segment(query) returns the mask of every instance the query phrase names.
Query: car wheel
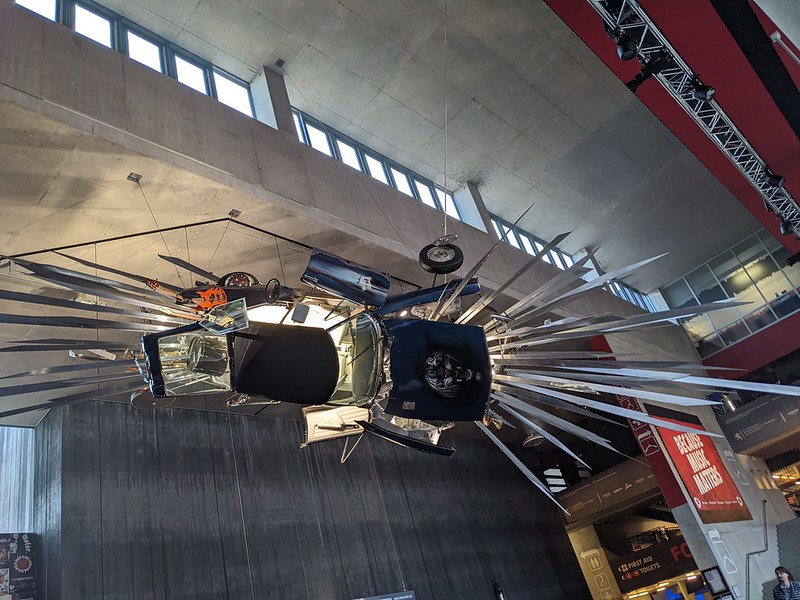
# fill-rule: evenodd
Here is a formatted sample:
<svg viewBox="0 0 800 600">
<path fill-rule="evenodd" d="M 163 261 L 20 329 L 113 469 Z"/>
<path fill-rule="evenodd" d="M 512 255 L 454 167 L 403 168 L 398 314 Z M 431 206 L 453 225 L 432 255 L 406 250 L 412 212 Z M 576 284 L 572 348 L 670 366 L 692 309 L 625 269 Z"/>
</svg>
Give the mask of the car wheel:
<svg viewBox="0 0 800 600">
<path fill-rule="evenodd" d="M 436 274 L 446 274 L 451 273 L 460 268 L 463 263 L 463 252 L 459 247 L 453 244 L 443 244 L 439 245 L 429 244 L 420 251 L 419 256 L 419 264 L 422 269 L 428 272 Z"/>
</svg>

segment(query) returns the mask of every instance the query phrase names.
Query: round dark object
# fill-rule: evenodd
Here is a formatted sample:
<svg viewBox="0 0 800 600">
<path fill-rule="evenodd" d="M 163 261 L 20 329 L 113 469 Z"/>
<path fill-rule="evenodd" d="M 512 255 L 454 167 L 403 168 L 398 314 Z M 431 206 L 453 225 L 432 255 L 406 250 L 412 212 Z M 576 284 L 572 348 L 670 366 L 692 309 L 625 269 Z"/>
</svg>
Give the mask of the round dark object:
<svg viewBox="0 0 800 600">
<path fill-rule="evenodd" d="M 239 288 L 250 287 L 258 284 L 259 283 L 256 277 L 249 273 L 239 271 L 227 274 L 218 280 L 217 285 L 230 288 Z"/>
<path fill-rule="evenodd" d="M 442 245 L 429 244 L 420 251 L 419 256 L 419 264 L 422 269 L 428 272 L 436 274 L 448 274 L 453 272 L 460 268 L 464 259 L 462 250 L 457 246 L 453 244 L 440 244 Z"/>
<path fill-rule="evenodd" d="M 449 398 L 453 398 L 459 395 L 463 382 L 473 379 L 474 374 L 471 370 L 462 368 L 457 358 L 444 352 L 438 351 L 428 356 L 425 363 L 425 379 L 430 388 L 442 396 Z"/>
</svg>

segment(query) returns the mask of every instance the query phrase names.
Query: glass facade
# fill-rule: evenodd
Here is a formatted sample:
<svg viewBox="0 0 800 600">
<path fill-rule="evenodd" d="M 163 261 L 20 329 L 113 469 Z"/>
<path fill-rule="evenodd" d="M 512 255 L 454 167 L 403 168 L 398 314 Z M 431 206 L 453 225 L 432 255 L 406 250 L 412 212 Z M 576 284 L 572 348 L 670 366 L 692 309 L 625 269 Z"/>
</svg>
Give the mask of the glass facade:
<svg viewBox="0 0 800 600">
<path fill-rule="evenodd" d="M 671 308 L 681 308 L 731 299 L 749 304 L 721 310 L 683 320 L 682 324 L 689 334 L 702 358 L 706 357 L 770 325 L 800 309 L 800 299 L 796 289 L 800 280 L 800 265 L 783 266 L 791 253 L 766 231 L 762 231 L 746 239 L 661 290 L 664 299 Z"/>
</svg>

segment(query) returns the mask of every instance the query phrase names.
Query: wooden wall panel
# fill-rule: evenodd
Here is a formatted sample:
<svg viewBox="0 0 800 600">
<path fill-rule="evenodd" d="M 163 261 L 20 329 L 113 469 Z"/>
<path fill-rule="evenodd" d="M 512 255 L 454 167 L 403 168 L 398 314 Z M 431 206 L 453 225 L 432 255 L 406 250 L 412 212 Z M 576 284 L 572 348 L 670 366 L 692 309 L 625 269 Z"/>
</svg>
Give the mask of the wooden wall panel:
<svg viewBox="0 0 800 600">
<path fill-rule="evenodd" d="M 49 414 L 39 429 L 61 430 L 60 499 L 40 518 L 42 535 L 50 540 L 46 577 L 52 598 L 91 598 L 345 600 L 413 588 L 420 599 L 493 599 L 492 580 L 500 581 L 508 598 L 590 598 L 558 513 L 488 441 L 451 432 L 447 440 L 459 449 L 451 459 L 421 454 L 372 438 L 365 438 L 347 463 L 340 464 L 341 441 L 299 449 L 303 429 L 298 422 L 179 410 L 137 411 L 119 402 L 73 405 Z M 58 453 L 49 444 L 41 444 L 38 461 L 43 464 Z M 36 492 L 52 499 L 55 483 L 41 481 Z M 45 525 L 60 516 L 60 531 Z"/>
</svg>

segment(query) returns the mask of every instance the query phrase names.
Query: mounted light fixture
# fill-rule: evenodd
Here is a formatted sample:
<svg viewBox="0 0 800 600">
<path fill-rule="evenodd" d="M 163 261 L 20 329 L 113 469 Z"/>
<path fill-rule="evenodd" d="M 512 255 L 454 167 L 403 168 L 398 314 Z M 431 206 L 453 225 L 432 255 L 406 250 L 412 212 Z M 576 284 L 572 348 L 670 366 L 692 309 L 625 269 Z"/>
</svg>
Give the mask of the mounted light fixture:
<svg viewBox="0 0 800 600">
<path fill-rule="evenodd" d="M 788 235 L 794 233 L 792 226 L 788 221 L 783 218 L 779 218 L 779 230 L 782 235 Z"/>
<path fill-rule="evenodd" d="M 766 212 L 774 212 L 774 210 L 773 208 L 765 198 L 763 201 Z"/>
<path fill-rule="evenodd" d="M 785 178 L 772 172 L 770 168 L 766 168 L 764 173 L 767 182 L 771 187 L 782 188 L 785 182 Z"/>
<path fill-rule="evenodd" d="M 692 92 L 692 96 L 696 99 L 701 101 L 708 102 L 714 99 L 716 92 L 715 88 L 701 83 L 697 77 L 691 83 L 693 89 Z"/>
<path fill-rule="evenodd" d="M 637 43 L 624 32 L 618 32 L 613 36 L 617 45 L 617 50 L 619 58 L 624 61 L 628 61 L 636 58 L 638 50 Z"/>
<path fill-rule="evenodd" d="M 639 72 L 633 79 L 626 83 L 626 87 L 635 94 L 642 83 L 659 73 L 670 65 L 671 61 L 668 55 L 664 53 L 660 53 L 643 65 Z"/>
</svg>

